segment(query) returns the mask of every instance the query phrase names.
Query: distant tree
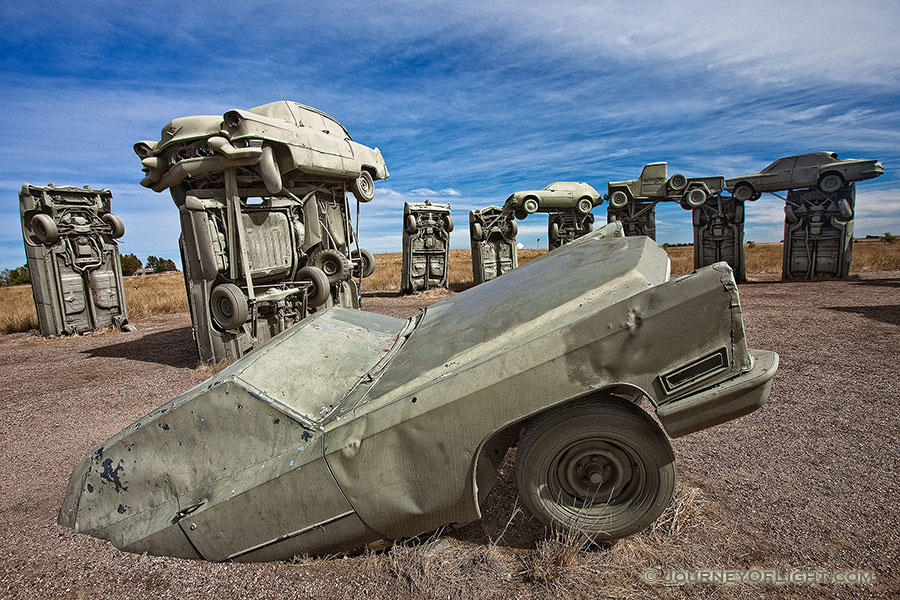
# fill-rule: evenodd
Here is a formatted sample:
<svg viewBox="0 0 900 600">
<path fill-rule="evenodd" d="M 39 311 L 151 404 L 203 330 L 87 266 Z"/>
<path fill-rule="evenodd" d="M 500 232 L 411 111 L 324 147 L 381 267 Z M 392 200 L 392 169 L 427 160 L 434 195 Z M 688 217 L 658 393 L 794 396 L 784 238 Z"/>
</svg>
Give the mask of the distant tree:
<svg viewBox="0 0 900 600">
<path fill-rule="evenodd" d="M 889 232 L 885 232 L 882 238 L 885 242 L 891 244 L 895 242 L 896 240 L 896 236 Z"/>
<path fill-rule="evenodd" d="M 160 258 L 156 257 L 157 256 L 150 255 L 145 262 L 145 266 L 150 269 L 153 269 L 156 273 Z"/>
<path fill-rule="evenodd" d="M 155 272 L 160 273 L 164 272 L 168 272 L 177 270 L 174 261 L 167 259 L 163 258 L 159 258 L 157 263 L 155 267 Z"/>
<path fill-rule="evenodd" d="M 121 262 L 123 275 L 128 276 L 132 275 L 143 266 L 141 262 L 134 254 L 126 254 L 121 257 Z"/>
<path fill-rule="evenodd" d="M 749 241 L 748 239 L 747 243 L 747 247 L 751 249 L 755 247 L 756 245 L 757 244 L 753 241 Z"/>
<path fill-rule="evenodd" d="M 7 286 L 25 284 L 31 283 L 30 272 L 26 264 L 20 267 L 12 269 L 8 268 L 0 271 L 0 285 Z"/>
</svg>

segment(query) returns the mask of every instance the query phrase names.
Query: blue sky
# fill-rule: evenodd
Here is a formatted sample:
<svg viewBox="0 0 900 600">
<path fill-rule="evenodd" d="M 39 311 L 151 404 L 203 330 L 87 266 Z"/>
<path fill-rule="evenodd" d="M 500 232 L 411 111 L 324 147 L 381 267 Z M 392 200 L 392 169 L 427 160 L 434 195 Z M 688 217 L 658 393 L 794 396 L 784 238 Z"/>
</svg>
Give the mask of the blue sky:
<svg viewBox="0 0 900 600">
<path fill-rule="evenodd" d="M 139 139 L 158 139 L 161 127 L 174 117 L 252 107 L 279 99 L 273 77 L 287 98 L 322 109 L 339 119 L 358 142 L 381 148 L 392 177 L 378 183 L 375 201 L 361 207 L 362 245 L 377 252 L 400 251 L 403 201 L 451 202 L 457 225 L 452 246 L 468 247 L 467 211 L 503 201 L 510 193 L 560 180 L 585 181 L 604 192 L 608 181 L 636 178 L 644 163 L 661 160 L 688 176 L 735 175 L 757 171 L 779 156 L 822 150 L 885 161 L 885 176 L 858 185 L 856 235 L 900 230 L 900 2 L 791 2 L 517 2 L 317 3 L 261 2 L 23 3 L 0 0 L 3 28 L 0 38 L 0 124 L 7 138 L 0 153 L 0 269 L 25 263 L 16 196 L 22 183 L 103 186 L 113 190 L 113 209 L 127 223 L 121 251 L 177 258 L 178 217 L 170 197 L 141 188 L 140 164 L 131 147 Z M 769 196 L 747 206 L 746 240 L 776 241 L 782 238 L 783 202 Z M 686 242 L 691 239 L 690 214 L 671 204 L 657 208 L 658 242 Z M 535 215 L 520 224 L 519 240 L 529 247 L 546 243 L 546 216 Z M 604 205 L 594 210 L 603 222 Z"/>
</svg>

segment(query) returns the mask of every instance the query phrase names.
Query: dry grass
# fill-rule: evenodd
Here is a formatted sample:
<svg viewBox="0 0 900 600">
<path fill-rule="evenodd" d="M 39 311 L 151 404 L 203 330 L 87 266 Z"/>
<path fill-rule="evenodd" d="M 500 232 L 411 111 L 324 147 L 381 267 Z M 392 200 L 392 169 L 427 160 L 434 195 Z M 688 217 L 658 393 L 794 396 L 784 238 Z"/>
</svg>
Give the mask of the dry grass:
<svg viewBox="0 0 900 600">
<path fill-rule="evenodd" d="M 699 489 L 678 486 L 672 502 L 661 517 L 645 532 L 608 544 L 598 543 L 593 536 L 576 527 L 553 530 L 530 550 L 503 545 L 502 536 L 486 543 L 472 543 L 444 537 L 441 529 L 426 541 L 412 540 L 394 544 L 388 551 L 367 553 L 363 560 L 364 567 L 373 580 L 386 579 L 398 585 L 415 598 L 581 597 L 596 597 L 601 589 L 603 597 L 618 598 L 641 597 L 651 590 L 640 578 L 645 570 L 659 568 L 698 568 L 713 558 L 724 560 L 717 549 L 698 541 L 695 532 L 701 528 L 713 539 L 726 528 L 707 514 L 706 503 Z M 530 518 L 520 510 L 514 508 L 510 521 Z"/>
<path fill-rule="evenodd" d="M 188 307 L 182 273 L 177 272 L 146 276 L 125 278 L 125 290 L 130 317 L 142 317 L 154 314 L 187 311 Z M 37 329 L 38 325 L 30 285 L 0 288 L 0 333 L 12 333 Z M 877 240 L 862 240 L 854 242 L 851 273 L 900 270 L 900 244 L 887 244 Z M 363 282 L 363 291 L 398 291 L 400 286 L 401 252 L 376 255 L 377 266 L 372 276 Z M 746 269 L 748 274 L 779 274 L 782 267 L 782 243 L 759 243 L 751 247 L 745 245 Z M 473 285 L 470 249 L 451 249 L 450 254 L 450 290 L 461 291 Z M 693 271 L 693 248 L 689 246 L 667 248 L 672 264 L 672 276 L 681 275 Z M 518 251 L 519 263 L 521 265 L 547 252 L 539 249 L 523 249 Z"/>
</svg>

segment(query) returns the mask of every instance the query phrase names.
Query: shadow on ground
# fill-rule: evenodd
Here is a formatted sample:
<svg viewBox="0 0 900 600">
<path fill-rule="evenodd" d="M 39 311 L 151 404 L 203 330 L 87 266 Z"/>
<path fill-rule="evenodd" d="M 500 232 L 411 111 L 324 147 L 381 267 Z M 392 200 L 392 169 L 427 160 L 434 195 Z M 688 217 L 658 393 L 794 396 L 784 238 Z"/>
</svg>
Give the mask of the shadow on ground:
<svg viewBox="0 0 900 600">
<path fill-rule="evenodd" d="M 87 350 L 82 353 L 92 357 L 112 357 L 166 365 L 181 368 L 194 368 L 198 366 L 198 359 L 196 347 L 193 341 L 190 326 L 147 334 L 139 337 L 133 337 L 126 341 Z"/>
<path fill-rule="evenodd" d="M 874 305 L 872 306 L 836 307 L 823 307 L 830 310 L 860 314 L 869 318 L 895 325 L 900 325 L 900 305 Z"/>
</svg>

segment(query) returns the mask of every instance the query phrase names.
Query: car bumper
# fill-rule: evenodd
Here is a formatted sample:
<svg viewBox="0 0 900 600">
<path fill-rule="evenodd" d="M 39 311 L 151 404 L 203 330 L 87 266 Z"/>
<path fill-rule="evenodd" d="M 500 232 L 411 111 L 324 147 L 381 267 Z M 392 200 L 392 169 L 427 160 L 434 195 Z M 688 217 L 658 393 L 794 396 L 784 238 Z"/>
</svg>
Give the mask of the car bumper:
<svg viewBox="0 0 900 600">
<path fill-rule="evenodd" d="M 675 438 L 710 427 L 747 414 L 762 406 L 769 396 L 773 378 L 778 368 L 779 356 L 774 352 L 763 350 L 750 350 L 754 365 L 750 370 L 736 377 L 709 388 L 660 406 L 656 411 L 660 420 L 670 437 Z"/>
</svg>

